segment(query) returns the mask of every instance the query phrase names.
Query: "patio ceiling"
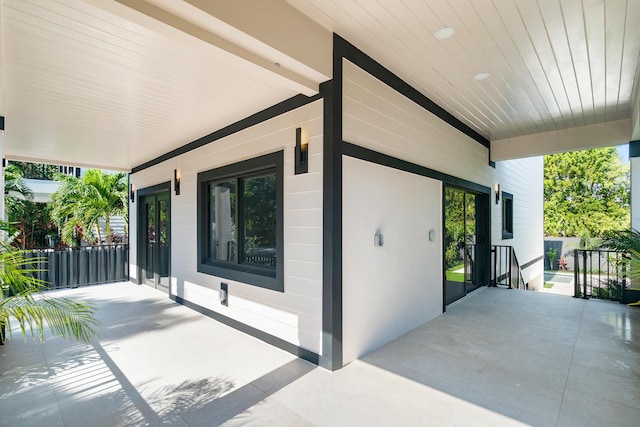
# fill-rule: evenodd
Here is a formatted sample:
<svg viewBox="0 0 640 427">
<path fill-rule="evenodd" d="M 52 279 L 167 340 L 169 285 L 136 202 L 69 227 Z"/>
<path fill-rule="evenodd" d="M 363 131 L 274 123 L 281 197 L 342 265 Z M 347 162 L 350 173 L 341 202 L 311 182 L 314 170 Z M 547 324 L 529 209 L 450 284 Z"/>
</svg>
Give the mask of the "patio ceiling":
<svg viewBox="0 0 640 427">
<path fill-rule="evenodd" d="M 640 15 L 640 0 L 264 0 L 209 1 L 203 0 L 1 0 L 0 115 L 5 117 L 4 156 L 11 159 L 36 160 L 126 170 L 299 93 L 313 95 L 321 82 L 330 79 L 331 32 L 337 32 L 491 141 L 493 158 L 498 159 L 554 151 L 561 140 L 592 147 L 638 139 L 640 28 L 633 18 Z M 435 31 L 448 26 L 456 31 L 450 39 L 436 40 Z M 472 78 L 483 71 L 491 75 L 483 81 Z"/>
</svg>

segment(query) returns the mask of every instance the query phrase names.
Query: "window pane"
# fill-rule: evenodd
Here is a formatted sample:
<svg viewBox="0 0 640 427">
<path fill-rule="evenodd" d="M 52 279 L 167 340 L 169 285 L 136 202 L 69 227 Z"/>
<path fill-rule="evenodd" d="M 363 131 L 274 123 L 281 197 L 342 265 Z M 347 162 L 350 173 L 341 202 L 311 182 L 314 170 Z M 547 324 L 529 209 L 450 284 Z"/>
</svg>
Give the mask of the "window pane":
<svg viewBox="0 0 640 427">
<path fill-rule="evenodd" d="M 234 262 L 237 262 L 236 231 L 236 213 L 237 187 L 235 181 L 227 181 L 210 184 L 210 211 L 209 218 L 210 222 L 209 227 L 209 258 Z"/>
<path fill-rule="evenodd" d="M 262 266 L 276 268 L 276 178 L 275 173 L 270 175 L 245 179 L 243 191 L 243 221 L 244 241 L 242 261 L 246 263 L 257 264 Z"/>
</svg>

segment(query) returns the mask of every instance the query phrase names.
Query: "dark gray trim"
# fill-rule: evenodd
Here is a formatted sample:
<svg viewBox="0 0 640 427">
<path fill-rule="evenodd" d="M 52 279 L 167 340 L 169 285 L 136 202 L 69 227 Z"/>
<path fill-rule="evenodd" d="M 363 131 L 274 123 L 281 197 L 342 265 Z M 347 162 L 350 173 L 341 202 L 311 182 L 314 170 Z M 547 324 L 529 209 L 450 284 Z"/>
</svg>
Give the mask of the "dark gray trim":
<svg viewBox="0 0 640 427">
<path fill-rule="evenodd" d="M 438 117 L 450 125 L 479 143 L 485 147 L 490 148 L 490 141 L 448 112 L 396 75 L 353 45 L 334 33 L 334 62 L 336 61 L 335 52 L 339 51 L 340 55 L 378 79 L 379 80 Z M 334 80 L 342 79 L 342 74 L 336 76 L 334 68 Z"/>
<path fill-rule="evenodd" d="M 319 364 L 319 355 L 309 350 L 297 346 L 284 340 L 238 321 L 184 299 L 178 296 L 170 295 L 170 299 L 189 308 L 246 334 L 250 335 L 267 343 L 308 361 L 315 364 Z"/>
<path fill-rule="evenodd" d="M 520 268 L 523 269 L 527 268 L 536 263 L 544 260 L 544 255 L 542 255 L 538 257 L 533 259 L 526 263 L 521 265 Z"/>
<path fill-rule="evenodd" d="M 632 158 L 640 157 L 640 140 L 629 141 L 629 157 Z"/>
<path fill-rule="evenodd" d="M 285 113 L 321 99 L 321 94 L 310 97 L 299 94 L 234 123 L 200 138 L 192 142 L 173 150 L 158 157 L 133 168 L 131 173 L 135 173 L 159 164 L 167 160 L 196 149 L 213 142 Z"/>
<path fill-rule="evenodd" d="M 482 194 L 491 194 L 491 188 L 470 181 L 452 176 L 420 165 L 403 160 L 384 154 L 353 144 L 347 142 L 343 142 L 343 154 L 347 156 L 356 158 L 396 169 L 439 180 L 449 185 Z"/>
<path fill-rule="evenodd" d="M 503 240 L 513 239 L 514 234 L 513 229 L 513 194 L 503 191 L 501 193 L 502 207 L 501 211 L 502 211 L 501 219 L 502 237 Z M 508 220 L 510 215 L 511 224 L 507 224 L 507 218 Z M 511 212 L 507 212 L 508 209 Z"/>
<path fill-rule="evenodd" d="M 5 130 L 5 118 L 4 116 L 0 116 L 0 130 Z"/>
<path fill-rule="evenodd" d="M 171 234 L 171 199 L 170 195 L 171 189 L 171 182 L 167 181 L 156 185 L 137 190 L 135 199 L 136 199 L 137 241 L 136 247 L 137 261 L 137 277 L 136 284 L 143 284 L 142 273 L 142 268 L 140 261 L 143 257 L 142 253 L 143 247 L 140 243 L 142 241 L 141 237 L 142 229 L 141 231 L 140 226 L 143 222 L 142 218 L 143 212 L 140 208 L 141 204 L 141 197 L 166 192 L 169 194 L 168 202 L 169 216 L 168 239 L 171 248 L 172 237 Z M 169 265 L 169 275 L 171 275 L 171 265 Z M 171 288 L 169 285 L 169 295 L 171 295 Z"/>
<path fill-rule="evenodd" d="M 127 253 L 127 281 L 131 281 L 131 247 L 130 243 L 131 239 L 130 231 L 131 229 L 131 206 L 132 202 L 130 197 L 131 191 L 131 175 L 132 174 L 128 173 L 127 178 L 127 189 L 129 189 L 129 193 L 127 197 L 127 243 L 129 243 L 129 250 Z M 137 235 L 136 238 L 137 241 Z"/>
<path fill-rule="evenodd" d="M 197 258 L 197 271 L 203 273 L 241 282 L 284 293 L 284 218 L 283 214 L 284 196 L 284 151 L 279 151 L 273 153 L 206 171 L 198 173 L 197 178 Z M 276 270 L 266 270 L 255 265 L 236 263 L 207 259 L 204 247 L 208 244 L 206 240 L 208 225 L 208 214 L 209 210 L 208 187 L 211 181 L 244 176 L 267 169 L 275 170 L 277 187 L 276 198 Z M 240 216 L 242 209 L 237 209 Z"/>
<path fill-rule="evenodd" d="M 342 88 L 343 74 L 342 59 L 344 52 L 341 44 L 335 42 L 338 36 L 334 35 L 333 68 L 333 80 L 322 84 L 320 90 L 324 98 L 323 149 L 323 248 L 322 331 L 322 353 L 319 364 L 326 369 L 335 370 L 340 369 L 343 365 L 342 270 L 342 114 Z"/>
</svg>

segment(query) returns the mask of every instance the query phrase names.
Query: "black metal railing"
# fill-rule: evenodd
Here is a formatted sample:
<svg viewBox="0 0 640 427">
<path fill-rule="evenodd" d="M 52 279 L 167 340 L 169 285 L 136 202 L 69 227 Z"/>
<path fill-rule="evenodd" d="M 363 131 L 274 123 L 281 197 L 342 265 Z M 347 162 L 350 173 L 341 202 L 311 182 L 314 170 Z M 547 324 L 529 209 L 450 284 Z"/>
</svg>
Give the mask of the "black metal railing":
<svg viewBox="0 0 640 427">
<path fill-rule="evenodd" d="M 583 298 L 592 298 L 618 301 L 622 301 L 624 290 L 630 286 L 629 273 L 629 258 L 627 254 L 610 250 L 597 250 L 575 249 L 574 254 L 574 297 Z"/>
<path fill-rule="evenodd" d="M 496 245 L 491 245 L 491 286 L 505 286 L 511 289 L 528 289 L 528 284 L 524 281 L 521 268 L 516 256 L 515 252 L 512 246 Z"/>
<path fill-rule="evenodd" d="M 47 287 L 51 289 L 75 287 L 94 284 L 114 282 L 128 280 L 128 257 L 129 249 L 127 245 L 104 245 L 102 246 L 71 248 L 60 250 L 44 249 L 28 251 L 26 257 L 33 260 L 31 267 L 39 271 L 33 274 L 39 279 L 45 282 Z"/>
</svg>

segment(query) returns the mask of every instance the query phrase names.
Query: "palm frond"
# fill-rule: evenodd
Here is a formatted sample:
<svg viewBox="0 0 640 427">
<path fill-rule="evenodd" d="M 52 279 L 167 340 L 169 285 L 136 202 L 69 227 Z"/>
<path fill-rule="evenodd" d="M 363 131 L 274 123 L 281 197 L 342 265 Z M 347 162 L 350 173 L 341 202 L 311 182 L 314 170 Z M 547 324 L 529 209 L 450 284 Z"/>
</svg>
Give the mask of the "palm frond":
<svg viewBox="0 0 640 427">
<path fill-rule="evenodd" d="M 89 304 L 78 302 L 64 298 L 52 298 L 45 296 L 35 298 L 27 292 L 22 294 L 4 299 L 0 303 L 0 323 L 7 325 L 7 330 L 11 336 L 11 323 L 12 317 L 16 320 L 25 339 L 28 334 L 33 336 L 37 333 L 41 341 L 44 341 L 45 327 L 48 325 L 54 335 L 58 335 L 64 338 L 72 338 L 88 344 L 96 335 L 101 323 L 94 316 L 94 307 Z"/>
<path fill-rule="evenodd" d="M 613 231 L 606 233 L 599 247 L 622 252 L 630 252 L 635 251 L 640 253 L 640 231 L 631 228 L 623 230 Z"/>
</svg>

